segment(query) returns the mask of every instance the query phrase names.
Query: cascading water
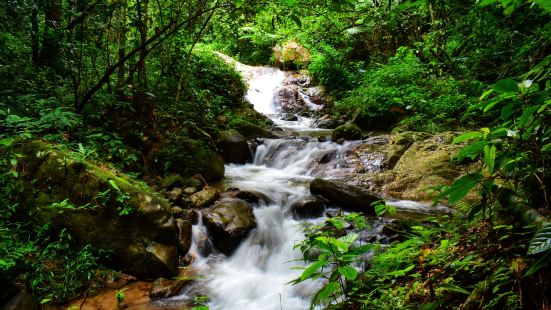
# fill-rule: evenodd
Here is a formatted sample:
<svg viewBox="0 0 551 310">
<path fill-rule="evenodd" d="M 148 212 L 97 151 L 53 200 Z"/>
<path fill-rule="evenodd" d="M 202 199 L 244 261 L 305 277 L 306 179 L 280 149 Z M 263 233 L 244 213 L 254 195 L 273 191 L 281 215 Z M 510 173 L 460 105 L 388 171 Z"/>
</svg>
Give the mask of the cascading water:
<svg viewBox="0 0 551 310">
<path fill-rule="evenodd" d="M 233 309 L 238 310 L 255 309 L 308 309 L 312 297 L 322 284 L 320 281 L 306 281 L 296 285 L 287 284 L 303 272 L 298 267 L 305 267 L 300 252 L 292 247 L 304 237 L 301 222 L 320 223 L 324 218 L 304 221 L 295 221 L 290 211 L 291 205 L 299 199 L 310 196 L 308 185 L 314 176 L 335 177 L 352 170 L 345 161 L 346 152 L 361 142 L 346 142 L 341 145 L 331 142 L 320 142 L 315 137 L 324 131 L 314 127 L 312 118 L 299 117 L 294 121 L 284 121 L 278 117 L 278 107 L 274 106 L 273 96 L 274 92 L 284 79 L 286 73 L 276 69 L 252 67 L 237 63 L 236 66 L 249 82 L 249 89 L 246 97 L 258 111 L 264 113 L 283 129 L 292 130 L 300 134 L 301 138 L 277 139 L 266 139 L 256 150 L 253 163 L 242 165 L 226 165 L 226 187 L 235 187 L 243 190 L 261 193 L 267 199 L 255 207 L 254 212 L 257 222 L 257 226 L 230 257 L 208 251 L 212 248 L 207 239 L 207 231 L 200 221 L 193 228 L 193 243 L 189 255 L 193 256 L 192 270 L 203 277 L 198 284 L 188 289 L 177 298 L 185 299 L 198 292 L 210 296 L 210 309 Z M 396 202 L 397 207 L 412 208 L 417 206 L 401 202 Z"/>
</svg>

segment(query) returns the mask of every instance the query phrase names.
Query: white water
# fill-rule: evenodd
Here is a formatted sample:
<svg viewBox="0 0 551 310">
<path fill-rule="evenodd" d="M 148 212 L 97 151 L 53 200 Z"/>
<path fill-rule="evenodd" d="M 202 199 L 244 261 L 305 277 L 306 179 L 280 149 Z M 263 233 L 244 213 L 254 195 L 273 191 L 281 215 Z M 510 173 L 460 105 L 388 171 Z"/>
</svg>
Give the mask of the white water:
<svg viewBox="0 0 551 310">
<path fill-rule="evenodd" d="M 206 238 L 207 232 L 201 221 L 193 227 L 193 243 L 189 254 L 195 258 L 191 268 L 203 277 L 197 285 L 187 290 L 175 299 L 186 299 L 197 293 L 208 295 L 210 299 L 209 307 L 213 309 L 244 310 L 308 309 L 313 295 L 321 286 L 321 281 L 306 281 L 298 285 L 287 284 L 303 272 L 298 267 L 305 267 L 301 253 L 292 247 L 303 239 L 303 230 L 300 222 L 293 219 L 289 209 L 293 202 L 310 194 L 308 185 L 314 176 L 335 177 L 352 169 L 345 161 L 347 151 L 361 142 L 345 142 L 342 146 L 332 142 L 318 142 L 313 138 L 306 137 L 291 139 L 268 139 L 258 146 L 253 163 L 244 165 L 226 165 L 226 187 L 232 187 L 259 192 L 265 195 L 271 203 L 255 206 L 254 212 L 257 222 L 257 226 L 230 257 L 210 251 L 212 247 Z M 282 83 L 286 73 L 276 69 L 266 68 L 258 68 L 237 64 L 237 67 L 249 81 L 249 90 L 246 97 L 258 111 L 266 114 L 283 129 L 297 131 L 305 134 L 322 131 L 314 127 L 312 119 L 301 117 L 296 121 L 283 121 L 277 117 L 277 107 L 274 106 L 273 97 L 274 90 Z M 397 201 L 395 205 L 402 208 L 418 208 L 420 205 Z M 301 223 L 321 223 L 325 218 L 313 219 Z"/>
</svg>

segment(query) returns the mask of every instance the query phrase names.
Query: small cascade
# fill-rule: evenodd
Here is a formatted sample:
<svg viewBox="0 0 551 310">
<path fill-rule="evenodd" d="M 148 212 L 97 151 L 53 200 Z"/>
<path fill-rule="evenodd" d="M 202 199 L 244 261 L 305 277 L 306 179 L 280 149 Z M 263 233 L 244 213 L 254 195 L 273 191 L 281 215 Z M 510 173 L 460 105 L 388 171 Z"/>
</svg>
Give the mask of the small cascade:
<svg viewBox="0 0 551 310">
<path fill-rule="evenodd" d="M 293 246 L 303 239 L 303 226 L 322 223 L 325 218 L 296 221 L 290 212 L 291 204 L 310 195 L 309 182 L 315 177 L 333 178 L 354 172 L 354 168 L 346 161 L 347 156 L 362 141 L 348 141 L 340 145 L 317 137 L 325 134 L 327 130 L 316 128 L 313 119 L 300 116 L 284 118 L 274 103 L 274 92 L 280 87 L 287 73 L 276 69 L 263 67 L 252 67 L 236 63 L 236 67 L 248 81 L 249 89 L 246 98 L 260 112 L 265 114 L 284 130 L 297 132 L 301 136 L 285 139 L 264 139 L 256 149 L 253 162 L 245 165 L 226 165 L 225 187 L 257 192 L 267 197 L 266 202 L 259 202 L 254 209 L 257 226 L 230 257 L 218 253 L 208 238 L 208 233 L 201 220 L 193 227 L 193 240 L 189 255 L 194 259 L 191 267 L 201 278 L 197 284 L 186 289 L 177 299 L 191 298 L 195 293 L 210 296 L 210 309 L 249 310 L 309 309 L 312 296 L 323 284 L 322 280 L 302 282 L 298 285 L 287 284 L 302 273 L 301 267 L 305 267 L 300 251 Z M 371 231 L 363 234 L 363 241 L 378 238 L 384 220 L 379 219 L 374 223 Z M 398 200 L 394 205 L 404 209 L 418 207 Z M 364 158 L 360 161 L 369 161 L 376 170 L 381 164 L 381 160 L 376 158 L 372 160 Z M 313 109 L 320 107 L 312 103 L 307 106 Z"/>
</svg>

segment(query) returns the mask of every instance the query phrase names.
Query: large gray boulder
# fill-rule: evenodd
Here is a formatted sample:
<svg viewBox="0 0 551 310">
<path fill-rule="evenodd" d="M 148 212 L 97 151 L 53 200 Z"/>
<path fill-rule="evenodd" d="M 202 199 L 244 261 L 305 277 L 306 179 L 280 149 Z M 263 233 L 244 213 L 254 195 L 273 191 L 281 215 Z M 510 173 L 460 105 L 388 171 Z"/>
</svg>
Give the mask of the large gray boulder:
<svg viewBox="0 0 551 310">
<path fill-rule="evenodd" d="M 69 152 L 60 150 L 52 145 L 37 141 L 30 141 L 18 146 L 22 164 L 26 168 L 21 173 L 17 188 L 16 198 L 21 205 L 31 210 L 38 225 L 49 223 L 56 228 L 67 228 L 73 237 L 83 245 L 92 245 L 95 249 L 108 251 L 110 255 L 109 266 L 135 276 L 149 279 L 161 276 L 174 276 L 177 272 L 178 254 L 176 248 L 176 240 L 175 223 L 167 201 L 143 184 L 125 178 L 90 162 L 76 158 Z"/>
<path fill-rule="evenodd" d="M 217 146 L 221 152 L 224 159 L 226 163 L 233 163 L 244 164 L 251 160 L 252 157 L 247 141 L 244 136 L 234 129 L 229 129 L 231 130 L 221 131 L 219 134 L 217 140 Z"/>
<path fill-rule="evenodd" d="M 381 199 L 371 192 L 359 186 L 351 185 L 339 180 L 328 180 L 317 178 L 310 183 L 310 190 L 312 194 L 319 195 L 327 199 L 331 202 L 343 209 L 358 212 L 362 212 L 370 214 L 375 214 L 374 209 L 371 205 L 372 203 Z"/>
<path fill-rule="evenodd" d="M 203 221 L 213 239 L 215 246 L 222 252 L 228 255 L 232 253 L 247 236 L 252 229 L 256 228 L 257 223 L 254 215 L 252 206 L 244 200 L 238 199 L 223 199 L 212 207 L 203 211 Z"/>
</svg>

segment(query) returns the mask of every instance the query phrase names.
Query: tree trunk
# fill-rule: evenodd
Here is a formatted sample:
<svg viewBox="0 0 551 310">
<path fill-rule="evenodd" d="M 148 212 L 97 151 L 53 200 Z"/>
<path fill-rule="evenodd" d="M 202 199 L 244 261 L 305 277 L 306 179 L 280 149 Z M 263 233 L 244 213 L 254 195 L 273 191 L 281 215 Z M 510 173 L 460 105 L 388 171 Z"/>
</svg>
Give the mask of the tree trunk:
<svg viewBox="0 0 551 310">
<path fill-rule="evenodd" d="M 148 0 L 138 0 L 136 4 L 137 4 L 138 21 L 138 31 L 140 35 L 140 44 L 141 48 L 140 53 L 138 64 L 138 84 L 143 90 L 147 90 L 147 77 L 146 64 L 147 48 L 146 44 L 144 44 L 147 39 L 147 14 Z"/>
<path fill-rule="evenodd" d="M 118 10 L 118 39 L 117 37 L 118 45 L 118 58 L 119 62 L 124 59 L 126 47 L 126 4 L 127 6 L 126 0 L 119 1 L 120 6 Z M 125 65 L 123 61 L 122 64 L 118 69 L 117 88 L 121 88 L 125 82 Z"/>
<path fill-rule="evenodd" d="M 33 5 L 31 13 L 31 40 L 32 56 L 32 60 L 35 65 L 39 65 L 40 64 L 39 53 L 40 55 L 39 33 L 38 9 L 37 3 L 33 3 Z"/>
<path fill-rule="evenodd" d="M 62 11 L 62 0 L 47 0 L 45 7 L 45 22 L 42 45 L 42 49 L 39 56 L 40 64 L 50 67 L 60 72 L 59 57 L 61 50 L 61 34 L 59 30 L 61 25 Z"/>
</svg>

